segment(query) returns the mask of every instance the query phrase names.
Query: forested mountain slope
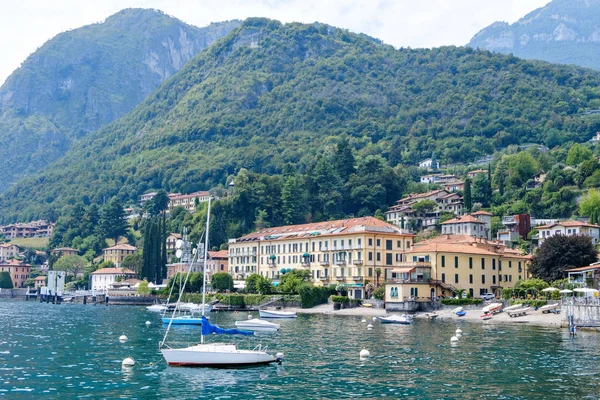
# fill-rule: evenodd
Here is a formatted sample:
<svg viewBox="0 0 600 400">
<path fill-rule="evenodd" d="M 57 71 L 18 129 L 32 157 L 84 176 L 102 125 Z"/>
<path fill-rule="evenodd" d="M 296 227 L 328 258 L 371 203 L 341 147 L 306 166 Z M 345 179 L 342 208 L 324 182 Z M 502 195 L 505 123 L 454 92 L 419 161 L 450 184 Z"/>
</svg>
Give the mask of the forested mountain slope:
<svg viewBox="0 0 600 400">
<path fill-rule="evenodd" d="M 521 58 L 542 60 L 557 63 L 572 64 L 600 70 L 600 26 L 598 22 L 600 18 L 600 0 L 554 0 L 545 6 L 531 12 L 515 23 L 497 22 L 483 29 L 473 37 L 468 46 L 508 54 L 512 54 Z"/>
<path fill-rule="evenodd" d="M 600 108 L 600 74 L 586 69 L 523 60 L 513 57 L 465 48 L 448 47 L 428 50 L 395 49 L 368 37 L 320 24 L 286 24 L 264 19 L 248 19 L 243 25 L 196 57 L 130 113 L 78 142 L 65 157 L 40 174 L 22 181 L 0 197 L 0 213 L 5 219 L 27 219 L 45 215 L 50 210 L 83 198 L 100 203 L 114 195 L 134 200 L 147 189 L 156 188 L 185 192 L 213 187 L 241 168 L 272 174 L 279 172 L 289 162 L 303 172 L 314 165 L 321 154 L 328 152 L 340 136 L 346 137 L 359 156 L 382 155 L 394 166 L 400 163 L 411 165 L 435 151 L 442 163 L 469 161 L 507 145 L 528 142 L 559 144 L 569 140 L 584 141 L 600 130 L 600 119 L 582 113 L 589 108 Z"/>
<path fill-rule="evenodd" d="M 204 28 L 193 27 L 155 10 L 137 9 L 126 9 L 108 18 L 104 22 L 61 33 L 46 43 L 24 61 L 20 68 L 11 75 L 0 89 L 0 192 L 5 190 L 18 178 L 41 169 L 64 154 L 72 142 L 129 112 L 164 81 L 175 73 L 189 60 L 216 40 L 226 35 L 242 22 L 236 21 L 213 24 Z"/>
</svg>

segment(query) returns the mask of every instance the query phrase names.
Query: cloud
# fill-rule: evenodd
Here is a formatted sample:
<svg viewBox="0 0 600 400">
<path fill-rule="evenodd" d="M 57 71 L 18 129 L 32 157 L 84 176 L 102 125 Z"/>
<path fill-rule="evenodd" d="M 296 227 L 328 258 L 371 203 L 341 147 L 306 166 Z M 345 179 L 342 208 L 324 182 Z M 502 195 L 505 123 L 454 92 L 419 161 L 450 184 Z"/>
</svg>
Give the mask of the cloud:
<svg viewBox="0 0 600 400">
<path fill-rule="evenodd" d="M 159 9 L 192 25 L 205 26 L 211 22 L 252 17 L 266 17 L 286 22 L 323 22 L 355 32 L 368 34 L 396 47 L 435 47 L 443 45 L 465 45 L 473 35 L 486 26 L 498 20 L 513 22 L 533 10 L 546 4 L 549 0 L 97 0 L 93 1 L 79 0 L 19 0 L 3 5 L 0 17 L 0 50 L 4 56 L 0 59 L 0 83 L 33 52 L 45 42 L 61 32 L 103 20 L 123 8 L 136 7 Z"/>
</svg>

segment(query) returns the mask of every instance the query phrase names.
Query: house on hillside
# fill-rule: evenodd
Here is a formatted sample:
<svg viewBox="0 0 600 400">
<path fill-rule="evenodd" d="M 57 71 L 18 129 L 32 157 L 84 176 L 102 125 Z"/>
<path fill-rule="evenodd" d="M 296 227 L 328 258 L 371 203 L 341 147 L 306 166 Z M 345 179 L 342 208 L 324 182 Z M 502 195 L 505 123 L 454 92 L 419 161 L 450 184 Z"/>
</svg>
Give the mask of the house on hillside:
<svg viewBox="0 0 600 400">
<path fill-rule="evenodd" d="M 456 193 L 452 193 L 443 189 L 439 189 L 423 193 L 410 195 L 397 201 L 395 205 L 389 208 L 386 212 L 386 221 L 407 230 L 411 226 L 416 226 L 423 229 L 433 229 L 439 221 L 441 213 L 448 212 L 458 215 L 462 215 L 464 202 L 463 197 Z M 431 210 L 425 211 L 416 211 L 413 207 L 418 203 L 425 200 L 429 200 L 436 203 L 435 207 Z"/>
<path fill-rule="evenodd" d="M 41 275 L 34 278 L 34 287 L 35 289 L 39 288 L 44 287 L 46 286 L 46 282 L 47 276 L 43 275 Z"/>
<path fill-rule="evenodd" d="M 14 288 L 25 288 L 25 281 L 29 278 L 30 272 L 32 266 L 26 263 L 15 259 L 0 261 L 0 271 L 4 271 L 9 272 Z"/>
<path fill-rule="evenodd" d="M 103 260 L 113 262 L 115 266 L 120 267 L 122 262 L 127 256 L 135 253 L 137 249 L 136 247 L 128 244 L 119 244 L 103 249 Z"/>
<path fill-rule="evenodd" d="M 91 290 L 97 290 L 104 291 L 108 289 L 111 285 L 118 281 L 131 279 L 137 277 L 137 274 L 133 271 L 128 269 L 120 268 L 103 268 L 92 272 L 91 277 Z"/>
<path fill-rule="evenodd" d="M 51 250 L 51 254 L 56 256 L 60 258 L 61 257 L 65 257 L 73 255 L 78 255 L 79 251 L 77 249 L 66 247 L 62 247 Z"/>
<path fill-rule="evenodd" d="M 426 169 L 435 170 L 439 169 L 440 167 L 439 161 L 435 160 L 431 158 L 428 158 L 418 163 L 419 167 L 422 168 Z"/>
<path fill-rule="evenodd" d="M 462 215 L 442 223 L 442 234 L 446 234 L 467 235 L 475 237 L 489 239 L 490 232 L 489 225 L 483 221 L 471 215 Z"/>
<path fill-rule="evenodd" d="M 210 193 L 206 191 L 193 192 L 195 193 L 185 194 L 175 193 L 173 194 L 169 194 L 168 212 L 172 212 L 174 208 L 179 206 L 184 207 L 187 211 L 191 212 L 195 212 L 197 203 L 207 202 L 210 197 Z"/>
<path fill-rule="evenodd" d="M 472 179 L 476 176 L 482 174 L 486 174 L 489 172 L 485 169 L 475 169 L 477 170 L 473 170 L 467 173 L 468 177 Z"/>
<path fill-rule="evenodd" d="M 176 249 L 176 243 L 178 240 L 182 240 L 182 235 L 178 233 L 172 233 L 167 236 L 166 241 L 166 247 L 168 251 L 175 251 Z"/>
<path fill-rule="evenodd" d="M 4 244 L 0 244 L 0 261 L 8 260 L 17 257 L 20 251 L 20 247 L 15 244 L 7 243 L 2 243 Z"/>
<path fill-rule="evenodd" d="M 541 246 L 544 241 L 548 238 L 557 235 L 571 236 L 580 235 L 588 236 L 591 238 L 594 245 L 598 244 L 600 237 L 600 226 L 578 221 L 570 220 L 568 221 L 558 222 L 547 225 L 544 225 L 535 227 L 538 231 L 538 244 Z"/>
</svg>

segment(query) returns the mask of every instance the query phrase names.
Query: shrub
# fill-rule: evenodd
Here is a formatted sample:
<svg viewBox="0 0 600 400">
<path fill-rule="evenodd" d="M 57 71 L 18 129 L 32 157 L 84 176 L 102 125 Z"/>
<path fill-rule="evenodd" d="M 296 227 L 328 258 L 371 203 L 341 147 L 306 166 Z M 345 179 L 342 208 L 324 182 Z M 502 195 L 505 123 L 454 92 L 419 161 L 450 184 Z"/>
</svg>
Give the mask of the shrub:
<svg viewBox="0 0 600 400">
<path fill-rule="evenodd" d="M 233 280 L 230 274 L 224 272 L 220 272 L 212 275 L 211 280 L 211 286 L 214 291 L 221 292 L 227 290 L 233 290 L 234 285 Z"/>
<path fill-rule="evenodd" d="M 311 308 L 317 305 L 326 303 L 330 295 L 335 292 L 331 288 L 325 287 L 316 287 L 309 284 L 303 284 L 298 287 L 301 305 L 302 308 Z"/>
<path fill-rule="evenodd" d="M 11 278 L 9 272 L 5 271 L 1 271 L 3 272 L 0 272 L 0 288 L 5 289 L 12 289 L 13 287 L 13 283 Z"/>
<path fill-rule="evenodd" d="M 346 296 L 342 296 L 333 295 L 331 298 L 332 302 L 337 303 L 346 304 L 347 302 L 348 304 L 350 299 Z"/>
<path fill-rule="evenodd" d="M 442 298 L 441 303 L 445 305 L 478 305 L 482 304 L 483 300 L 479 298 L 474 298 L 470 299 L 466 298 L 461 298 L 459 299 L 443 299 Z"/>
<path fill-rule="evenodd" d="M 385 287 L 382 287 L 384 286 L 376 288 L 373 292 L 373 297 L 378 300 L 383 300 L 385 296 Z"/>
<path fill-rule="evenodd" d="M 272 296 L 265 295 L 249 294 L 244 295 L 238 294 L 222 294 L 218 293 L 214 296 L 224 305 L 237 306 L 257 306 L 262 304 L 270 300 Z"/>
</svg>

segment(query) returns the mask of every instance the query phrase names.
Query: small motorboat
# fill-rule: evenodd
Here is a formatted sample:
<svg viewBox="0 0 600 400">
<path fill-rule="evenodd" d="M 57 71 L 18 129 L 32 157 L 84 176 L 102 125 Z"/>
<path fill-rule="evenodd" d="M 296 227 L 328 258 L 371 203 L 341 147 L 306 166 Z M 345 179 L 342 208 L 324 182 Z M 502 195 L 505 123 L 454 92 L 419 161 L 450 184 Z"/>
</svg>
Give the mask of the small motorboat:
<svg viewBox="0 0 600 400">
<path fill-rule="evenodd" d="M 163 317 L 162 320 L 163 324 L 167 324 L 171 323 L 173 325 L 202 325 L 202 317 L 198 317 L 191 315 L 181 315 L 172 318 L 168 317 Z"/>
<path fill-rule="evenodd" d="M 480 317 L 481 320 L 487 320 L 492 319 L 493 315 L 494 314 L 492 314 L 488 312 L 489 313 L 485 313 L 482 315 Z"/>
<path fill-rule="evenodd" d="M 517 304 L 515 305 L 504 308 L 505 313 L 506 312 L 521 308 L 524 306 L 521 304 Z"/>
<path fill-rule="evenodd" d="M 540 307 L 539 310 L 543 313 L 548 313 L 552 312 L 558 308 L 559 306 L 559 304 L 557 303 L 555 304 L 550 304 Z"/>
<path fill-rule="evenodd" d="M 504 303 L 492 303 L 488 305 L 484 307 L 483 307 L 482 311 L 484 314 L 491 313 L 489 314 L 494 314 L 499 312 L 502 310 L 503 304 Z"/>
<path fill-rule="evenodd" d="M 243 321 L 236 321 L 235 323 L 236 327 L 241 329 L 250 331 L 267 332 L 275 332 L 280 329 L 280 325 L 259 319 L 254 318 L 249 320 Z"/>
<path fill-rule="evenodd" d="M 458 316 L 461 317 L 467 314 L 463 307 L 458 307 L 454 309 L 453 308 L 452 313 L 454 313 Z"/>
<path fill-rule="evenodd" d="M 413 317 L 407 314 L 404 314 L 399 316 L 397 315 L 392 315 L 384 317 L 378 317 L 381 322 L 381 323 L 392 324 L 399 324 L 408 325 L 412 323 L 413 319 Z"/>
<path fill-rule="evenodd" d="M 261 318 L 295 318 L 297 317 L 296 312 L 291 312 L 275 310 L 259 310 L 259 314 Z"/>
<path fill-rule="evenodd" d="M 436 319 L 438 316 L 438 314 L 434 313 L 427 313 L 426 316 L 427 319 L 432 320 Z"/>
<path fill-rule="evenodd" d="M 154 304 L 154 305 L 146 307 L 148 311 L 155 312 L 161 312 L 166 311 L 168 307 L 167 305 L 159 304 Z"/>
<path fill-rule="evenodd" d="M 507 311 L 508 315 L 512 318 L 526 315 L 528 311 L 530 311 L 531 308 L 528 306 L 522 306 L 521 304 L 521 307 Z"/>
</svg>

